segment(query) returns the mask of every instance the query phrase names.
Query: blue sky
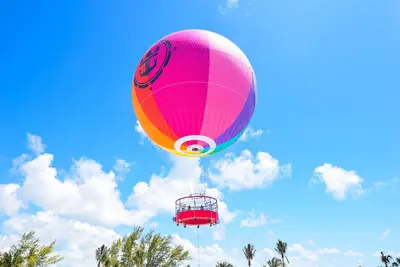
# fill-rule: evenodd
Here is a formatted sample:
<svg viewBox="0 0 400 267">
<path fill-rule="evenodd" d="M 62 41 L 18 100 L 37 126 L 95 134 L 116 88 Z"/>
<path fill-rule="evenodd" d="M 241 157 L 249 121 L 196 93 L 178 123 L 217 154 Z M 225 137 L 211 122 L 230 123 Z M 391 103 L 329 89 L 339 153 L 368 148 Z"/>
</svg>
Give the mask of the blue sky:
<svg viewBox="0 0 400 267">
<path fill-rule="evenodd" d="M 180 182 L 193 191 L 194 184 L 200 180 L 224 195 L 221 199 L 228 219 L 217 229 L 200 229 L 203 267 L 216 259 L 226 258 L 244 267 L 241 248 L 250 242 L 257 246 L 257 263 L 265 264 L 278 237 L 288 242 L 293 266 L 353 266 L 361 259 L 365 267 L 378 265 L 374 253 L 381 250 L 400 254 L 398 243 L 400 236 L 398 205 L 400 199 L 396 179 L 400 172 L 400 129 L 398 115 L 400 52 L 400 6 L 396 0 L 368 2 L 362 1 L 267 1 L 261 0 L 230 2 L 219 0 L 172 1 L 121 1 L 113 4 L 109 1 L 27 2 L 0 2 L 0 28 L 2 33 L 0 71 L 0 120 L 2 127 L 0 134 L 0 233 L 0 250 L 4 248 L 22 232 L 36 226 L 43 240 L 61 239 L 58 250 L 65 255 L 71 255 L 74 247 L 84 251 L 90 258 L 75 256 L 61 266 L 87 266 L 93 262 L 93 248 L 130 229 L 133 218 L 141 218 L 146 225 L 164 233 L 177 234 L 177 242 L 196 246 L 196 232 L 192 229 L 177 228 L 171 221 L 169 198 L 182 193 L 178 187 Z M 138 132 L 131 101 L 131 79 L 138 61 L 149 46 L 162 37 L 172 32 L 190 28 L 208 29 L 228 37 L 244 51 L 254 68 L 257 78 L 259 98 L 247 137 L 229 149 L 233 156 L 220 155 L 197 162 L 174 158 L 158 150 Z M 164 204 L 152 203 L 158 191 L 152 187 L 151 178 L 169 188 Z M 149 183 L 152 194 L 141 195 L 140 182 Z M 82 212 L 77 206 L 86 204 L 103 212 Z M 58 236 L 67 230 L 88 238 L 75 239 L 71 236 Z M 56 177 L 49 170 L 48 161 L 53 156 L 52 166 L 58 170 Z M 13 167 L 13 159 L 27 154 L 23 162 Z M 114 206 L 98 201 L 96 197 L 110 198 Z M 122 174 L 115 170 L 116 163 L 122 169 L 129 167 L 130 171 Z M 243 225 L 252 211 L 254 216 L 248 220 L 254 228 Z M 243 189 L 243 178 L 253 182 Z M 120 177 L 106 176 L 112 170 Z M 229 185 L 236 185 L 238 190 L 230 190 Z M 226 173 L 227 169 L 234 170 L 235 175 Z M 225 187 L 214 181 L 223 180 Z M 119 214 L 106 214 L 119 209 Z M 104 168 L 99 170 L 96 162 Z"/>
</svg>

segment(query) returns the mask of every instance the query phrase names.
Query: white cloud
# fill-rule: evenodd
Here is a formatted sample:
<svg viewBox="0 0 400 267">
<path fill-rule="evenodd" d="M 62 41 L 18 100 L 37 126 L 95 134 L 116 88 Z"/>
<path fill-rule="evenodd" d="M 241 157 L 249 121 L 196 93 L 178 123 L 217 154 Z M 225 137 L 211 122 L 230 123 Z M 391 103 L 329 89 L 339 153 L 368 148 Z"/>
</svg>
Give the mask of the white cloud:
<svg viewBox="0 0 400 267">
<path fill-rule="evenodd" d="M 120 196 L 117 186 L 115 174 L 111 171 L 107 173 L 103 171 L 102 166 L 95 161 L 84 158 L 74 162 L 70 172 L 64 181 L 60 180 L 57 176 L 57 171 L 52 165 L 53 155 L 49 154 L 43 154 L 32 160 L 24 163 L 19 168 L 25 179 L 21 190 L 23 198 L 28 201 L 32 202 L 46 210 L 50 210 L 62 215 L 81 219 L 85 219 L 90 222 L 113 226 L 120 224 L 132 225 L 146 222 L 153 214 L 135 210 L 126 210 L 123 204 L 120 200 Z"/>
<path fill-rule="evenodd" d="M 213 239 L 217 241 L 224 240 L 226 236 L 226 228 L 224 223 L 217 224 L 214 228 L 212 233 Z"/>
<path fill-rule="evenodd" d="M 36 154 L 34 155 L 39 155 L 43 153 L 45 149 L 45 145 L 42 142 L 42 138 L 39 136 L 28 133 L 27 136 L 28 144 L 28 148 L 34 152 Z"/>
<path fill-rule="evenodd" d="M 221 218 L 222 218 L 222 222 L 227 224 L 231 222 L 236 218 L 237 214 L 237 212 L 230 212 L 226 203 L 222 201 L 224 198 L 224 196 L 218 189 L 214 188 L 207 188 L 206 191 L 206 195 L 213 197 L 217 199 L 218 199 L 218 211 Z"/>
<path fill-rule="evenodd" d="M 187 249 L 192 257 L 192 259 L 189 263 L 193 266 L 198 266 L 198 259 L 200 259 L 200 266 L 215 266 L 217 261 L 227 261 L 236 266 L 243 266 L 242 262 L 237 260 L 237 259 L 232 257 L 225 252 L 218 244 L 213 244 L 209 246 L 204 246 L 198 247 L 192 244 L 189 240 L 181 238 L 179 235 L 173 235 L 174 239 L 173 240 L 174 244 L 178 245 L 182 245 L 186 249 Z"/>
<path fill-rule="evenodd" d="M 157 222 L 151 222 L 149 226 L 152 228 L 158 227 L 159 225 L 159 223 Z"/>
<path fill-rule="evenodd" d="M 153 174 L 148 183 L 143 181 L 136 184 L 133 188 L 133 192 L 127 201 L 127 205 L 131 207 L 140 207 L 141 210 L 148 210 L 154 212 L 166 212 L 170 213 L 174 212 L 174 205 L 170 205 L 175 202 L 175 200 L 192 192 L 199 186 L 200 176 L 202 172 L 198 159 L 173 156 L 171 156 L 174 164 L 174 166 L 167 175 L 165 178 L 159 175 Z"/>
<path fill-rule="evenodd" d="M 398 177 L 394 177 L 394 178 L 388 181 L 387 180 L 385 181 L 374 182 L 373 185 L 373 189 L 378 190 L 383 188 L 387 188 L 391 191 L 394 192 L 396 189 L 398 182 Z"/>
<path fill-rule="evenodd" d="M 9 245 L 16 242 L 18 236 L 33 230 L 40 239 L 43 244 L 49 244 L 56 239 L 56 244 L 55 253 L 66 258 L 56 266 L 81 267 L 96 266 L 95 253 L 96 248 L 104 244 L 109 245 L 119 236 L 114 230 L 92 225 L 75 220 L 62 218 L 52 212 L 39 212 L 33 215 L 29 214 L 21 214 L 11 218 L 4 222 L 4 226 L 7 232 L 12 233 L 0 239 L 0 249 L 6 250 Z"/>
<path fill-rule="evenodd" d="M 391 233 L 391 229 L 389 229 L 391 228 L 387 229 L 383 232 L 379 238 L 379 239 L 383 240 L 386 239 L 387 236 Z"/>
<path fill-rule="evenodd" d="M 268 257 L 269 258 L 277 257 L 281 258 L 280 257 L 276 251 L 268 248 L 264 248 L 263 251 Z"/>
<path fill-rule="evenodd" d="M 241 137 L 240 136 L 239 141 L 248 141 L 250 139 L 256 138 L 260 137 L 263 133 L 263 131 L 262 129 L 254 130 L 251 126 L 247 127 L 245 131 Z"/>
<path fill-rule="evenodd" d="M 280 168 L 280 170 L 282 177 L 291 177 L 292 175 L 292 164 L 290 163 L 286 164 L 282 164 Z"/>
<path fill-rule="evenodd" d="M 361 195 L 365 192 L 362 186 L 363 178 L 357 175 L 355 171 L 348 171 L 330 164 L 325 163 L 324 165 L 317 167 L 314 171 L 315 177 L 311 180 L 317 183 L 319 182 L 324 183 L 326 187 L 326 191 L 332 195 L 334 199 L 338 200 L 342 200 L 346 199 L 346 195 L 351 194 L 355 199 Z"/>
<path fill-rule="evenodd" d="M 0 253 L 8 252 L 11 246 L 17 242 L 18 242 L 19 238 L 21 238 L 17 235 L 11 234 L 7 234 L 5 235 L 0 235 Z"/>
<path fill-rule="evenodd" d="M 239 5 L 239 0 L 227 0 L 225 4 L 223 5 L 224 6 L 220 5 L 218 7 L 220 14 L 225 15 L 227 13 L 228 9 L 237 8 Z"/>
<path fill-rule="evenodd" d="M 132 164 L 128 162 L 125 160 L 117 158 L 116 162 L 113 168 L 117 174 L 117 176 L 122 178 L 128 173 L 131 171 L 131 168 L 130 168 Z"/>
<path fill-rule="evenodd" d="M 13 167 L 9 170 L 13 173 L 17 173 L 18 172 L 18 168 L 30 157 L 28 155 L 24 153 L 17 157 L 12 160 L 12 165 Z"/>
<path fill-rule="evenodd" d="M 320 255 L 328 255 L 339 254 L 341 250 L 334 248 L 328 248 L 313 250 L 308 250 L 303 247 L 299 244 L 294 244 L 294 245 L 288 247 L 288 252 L 295 254 L 299 254 L 303 259 L 311 261 L 318 261 Z"/>
<path fill-rule="evenodd" d="M 135 129 L 139 135 L 140 137 L 140 144 L 143 144 L 144 143 L 144 139 L 148 138 L 148 137 L 144 130 L 140 124 L 138 120 L 137 119 Z"/>
<path fill-rule="evenodd" d="M 283 169 L 285 175 L 292 173 L 287 170 L 292 168 L 290 165 L 286 165 L 280 166 L 279 161 L 267 153 L 265 152 L 258 152 L 255 157 L 252 154 L 249 150 L 243 150 L 239 156 L 235 158 L 233 154 L 228 154 L 222 159 L 214 162 L 213 168 L 209 170 L 209 176 L 212 182 L 222 187 L 227 187 L 232 190 L 236 190 L 256 188 L 261 188 L 269 185 L 279 177 L 279 176 Z"/>
<path fill-rule="evenodd" d="M 364 256 L 364 254 L 360 252 L 356 252 L 349 250 L 350 251 L 346 251 L 344 254 L 344 256 L 359 257 L 360 257 Z"/>
<path fill-rule="evenodd" d="M 103 171 L 102 166 L 94 160 L 83 158 L 74 162 L 70 172 L 66 176 L 64 180 L 59 179 L 57 170 L 52 166 L 53 154 L 44 153 L 40 137 L 28 134 L 28 148 L 36 150 L 39 155 L 35 158 L 31 160 L 24 154 L 13 161 L 13 170 L 19 172 L 23 177 L 23 182 L 22 186 L 14 184 L 1 187 L 2 208 L 7 214 L 14 213 L 23 205 L 20 203 L 32 203 L 45 210 L 50 210 L 64 216 L 86 220 L 89 222 L 112 226 L 123 224 L 129 225 L 138 224 L 142 224 L 155 215 L 136 210 L 126 210 L 120 199 L 120 195 L 117 186 L 115 174 L 111 171 L 107 173 Z M 127 163 L 120 159 L 116 164 L 119 171 L 126 171 Z M 2 205 L 7 202 L 6 209 Z"/>
<path fill-rule="evenodd" d="M 239 0 L 228 0 L 227 3 L 228 8 L 233 8 L 238 6 L 239 4 Z"/>
<path fill-rule="evenodd" d="M 251 228 L 261 226 L 266 224 L 267 223 L 278 223 L 282 221 L 280 220 L 276 220 L 264 215 L 264 214 L 262 211 L 258 217 L 255 216 L 254 210 L 252 210 L 249 214 L 247 218 L 242 220 L 241 222 L 241 226 L 244 227 L 249 227 Z"/>
<path fill-rule="evenodd" d="M 22 203 L 19 199 L 18 196 L 18 192 L 19 194 L 21 188 L 20 185 L 16 184 L 0 184 L 0 216 L 2 212 L 6 215 L 12 215 L 18 212 L 21 207 L 22 207 Z"/>
</svg>

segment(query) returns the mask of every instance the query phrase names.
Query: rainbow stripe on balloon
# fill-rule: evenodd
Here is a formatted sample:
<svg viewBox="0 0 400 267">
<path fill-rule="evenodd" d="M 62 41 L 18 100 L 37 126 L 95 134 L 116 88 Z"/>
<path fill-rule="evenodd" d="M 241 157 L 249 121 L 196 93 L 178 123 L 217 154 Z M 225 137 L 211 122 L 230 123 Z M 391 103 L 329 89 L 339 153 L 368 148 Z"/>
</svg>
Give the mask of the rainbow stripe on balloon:
<svg viewBox="0 0 400 267">
<path fill-rule="evenodd" d="M 208 31 L 200 30 L 185 30 L 166 36 L 155 44 L 145 53 L 136 70 L 132 88 L 132 101 L 137 118 L 148 137 L 156 144 L 167 151 L 181 156 L 196 157 L 211 155 L 225 149 L 237 141 L 244 132 L 250 121 L 255 109 L 257 95 L 256 82 L 254 72 L 246 56 L 234 43 L 222 36 Z"/>
</svg>

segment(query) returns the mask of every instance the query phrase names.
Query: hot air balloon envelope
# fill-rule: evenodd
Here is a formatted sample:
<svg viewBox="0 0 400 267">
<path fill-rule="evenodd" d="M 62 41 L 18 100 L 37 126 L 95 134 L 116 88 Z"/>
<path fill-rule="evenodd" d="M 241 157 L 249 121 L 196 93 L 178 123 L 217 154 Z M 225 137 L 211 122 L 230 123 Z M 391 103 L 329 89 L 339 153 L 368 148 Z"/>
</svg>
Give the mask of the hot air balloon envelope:
<svg viewBox="0 0 400 267">
<path fill-rule="evenodd" d="M 215 33 L 203 30 L 185 30 L 166 36 L 153 45 L 145 54 L 139 63 L 134 76 L 132 88 L 132 101 L 137 118 L 144 131 L 152 141 L 160 147 L 172 153 L 183 156 L 198 157 L 214 154 L 228 147 L 240 138 L 249 123 L 255 109 L 257 92 L 255 75 L 250 63 L 245 55 L 234 43 L 222 36 Z"/>
</svg>

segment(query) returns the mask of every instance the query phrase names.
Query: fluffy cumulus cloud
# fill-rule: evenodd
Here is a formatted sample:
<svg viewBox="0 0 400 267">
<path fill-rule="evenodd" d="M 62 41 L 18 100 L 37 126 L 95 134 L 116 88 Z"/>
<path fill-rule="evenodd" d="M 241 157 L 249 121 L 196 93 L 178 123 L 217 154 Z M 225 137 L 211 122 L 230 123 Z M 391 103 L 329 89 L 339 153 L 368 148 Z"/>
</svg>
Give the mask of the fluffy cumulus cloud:
<svg viewBox="0 0 400 267">
<path fill-rule="evenodd" d="M 117 188 L 116 176 L 114 172 L 105 172 L 100 164 L 93 160 L 82 158 L 74 162 L 70 172 L 62 181 L 59 177 L 56 168 L 52 166 L 54 156 L 51 154 L 44 153 L 30 161 L 24 162 L 17 168 L 25 178 L 21 189 L 21 196 L 24 201 L 33 203 L 46 210 L 50 210 L 64 216 L 87 220 L 88 222 L 111 226 L 115 226 L 120 224 L 131 225 L 145 222 L 154 215 L 136 210 L 127 210 L 121 201 L 119 192 Z"/>
<path fill-rule="evenodd" d="M 312 180 L 312 182 L 317 183 L 322 183 L 325 185 L 327 193 L 331 194 L 334 199 L 339 200 L 345 200 L 347 195 L 351 195 L 356 198 L 362 195 L 365 191 L 362 186 L 364 179 L 357 175 L 355 171 L 349 170 L 349 171 L 333 165 L 326 163 L 318 167 L 314 171 L 315 176 Z"/>
<path fill-rule="evenodd" d="M 215 228 L 214 235 L 220 239 L 224 237 L 225 225 L 235 220 L 236 213 L 230 211 L 223 199 L 222 193 L 216 188 L 208 188 L 206 184 L 201 182 L 202 169 L 198 160 L 174 157 L 172 159 L 174 165 L 166 176 L 153 174 L 148 182 L 140 182 L 135 185 L 126 203 L 122 203 L 118 186 L 118 177 L 123 177 L 131 168 L 132 164 L 122 159 L 117 159 L 113 167 L 113 171 L 105 171 L 101 164 L 91 159 L 83 158 L 74 161 L 70 171 L 61 175 L 53 165 L 54 155 L 45 152 L 45 146 L 39 136 L 28 134 L 28 148 L 33 151 L 34 157 L 24 154 L 14 160 L 12 173 L 22 175 L 22 184 L 0 184 L 0 215 L 6 215 L 3 227 L 7 235 L 0 235 L 0 251 L 7 251 L 10 245 L 16 241 L 22 233 L 34 230 L 43 243 L 49 243 L 57 238 L 56 251 L 66 259 L 58 266 L 66 266 L 83 267 L 95 265 L 94 252 L 97 247 L 102 244 L 109 244 L 119 236 L 113 229 L 121 225 L 139 225 L 148 222 L 154 228 L 158 223 L 149 221 L 157 215 L 164 213 L 173 215 L 174 209 L 172 204 L 176 198 L 194 191 L 202 189 L 209 195 L 219 199 L 219 210 L 222 221 L 219 227 Z M 204 248 L 204 259 L 215 263 L 215 258 L 219 254 L 222 260 L 226 255 L 214 245 Z M 179 242 L 183 242 L 189 250 L 193 250 L 193 245 L 185 239 L 178 238 Z M 28 213 L 28 209 L 31 205 L 40 211 L 33 214 Z"/>
<path fill-rule="evenodd" d="M 8 215 L 12 215 L 18 212 L 22 205 L 22 203 L 19 199 L 17 195 L 21 189 L 20 185 L 16 184 L 0 184 L 0 216 L 3 212 L 3 214 Z"/>
<path fill-rule="evenodd" d="M 174 200 L 180 197 L 203 187 L 208 193 L 221 199 L 224 197 L 217 189 L 210 189 L 200 182 L 202 171 L 198 159 L 172 157 L 174 166 L 166 177 L 153 174 L 149 182 L 140 182 L 135 185 L 132 192 L 127 201 L 126 205 L 120 200 L 120 193 L 117 186 L 117 175 L 112 171 L 106 172 L 98 162 L 84 157 L 74 162 L 70 171 L 63 180 L 58 177 L 57 169 L 52 166 L 54 155 L 42 152 L 35 158 L 29 161 L 25 156 L 14 163 L 14 168 L 24 177 L 22 186 L 16 184 L 0 185 L 0 197 L 1 201 L 0 210 L 7 215 L 17 212 L 21 207 L 23 202 L 32 203 L 46 210 L 50 210 L 60 215 L 106 226 L 129 225 L 143 224 L 159 213 L 166 213 L 173 214 L 175 208 L 169 203 L 174 203 Z M 131 164 L 121 159 L 117 159 L 114 169 L 120 176 L 129 172 Z M 219 205 L 221 215 L 226 223 L 231 222 L 235 216 L 222 200 Z M 40 138 L 29 134 L 28 140 L 36 140 L 35 147 L 44 147 Z"/>
<path fill-rule="evenodd" d="M 170 213 L 174 211 L 174 207 L 169 204 L 174 203 L 177 198 L 195 191 L 195 189 L 199 187 L 200 176 L 202 172 L 198 159 L 191 158 L 177 157 L 172 156 L 172 159 L 174 166 L 166 176 L 162 176 L 153 174 L 149 182 L 138 182 L 133 188 L 133 194 L 128 198 L 127 205 L 131 207 L 139 207 L 143 210 L 147 210 L 151 212 L 168 212 Z M 164 201 L 160 201 L 161 198 Z"/>
<path fill-rule="evenodd" d="M 336 248 L 325 248 L 314 250 L 309 250 L 303 247 L 302 245 L 298 244 L 294 244 L 288 248 L 288 252 L 293 256 L 292 258 L 296 260 L 303 260 L 308 261 L 315 262 L 319 261 L 321 255 L 332 255 L 339 254 L 340 250 Z"/>
<path fill-rule="evenodd" d="M 219 186 L 223 187 L 227 187 L 232 190 L 236 190 L 258 188 L 264 187 L 270 185 L 282 175 L 284 176 L 291 175 L 291 164 L 280 164 L 280 162 L 269 154 L 265 152 L 258 152 L 255 156 L 248 150 L 243 150 L 240 155 L 236 157 L 232 154 L 228 154 L 221 160 L 214 162 L 214 166 L 209 171 L 209 176 L 212 181 Z"/>
</svg>

